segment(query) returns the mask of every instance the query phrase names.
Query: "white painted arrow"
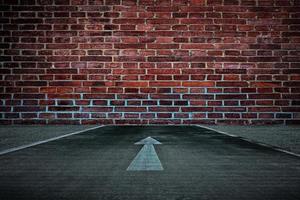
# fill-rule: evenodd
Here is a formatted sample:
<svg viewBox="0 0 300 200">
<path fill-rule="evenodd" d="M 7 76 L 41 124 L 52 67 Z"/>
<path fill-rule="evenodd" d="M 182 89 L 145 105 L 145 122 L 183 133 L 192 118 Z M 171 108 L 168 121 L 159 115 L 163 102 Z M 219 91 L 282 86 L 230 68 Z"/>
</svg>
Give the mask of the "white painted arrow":
<svg viewBox="0 0 300 200">
<path fill-rule="evenodd" d="M 160 142 L 150 137 L 148 137 L 134 144 L 139 145 L 144 145 L 140 151 L 136 156 L 129 166 L 128 165 L 127 171 L 157 171 L 164 170 L 153 145 L 157 144 L 161 144 Z"/>
</svg>

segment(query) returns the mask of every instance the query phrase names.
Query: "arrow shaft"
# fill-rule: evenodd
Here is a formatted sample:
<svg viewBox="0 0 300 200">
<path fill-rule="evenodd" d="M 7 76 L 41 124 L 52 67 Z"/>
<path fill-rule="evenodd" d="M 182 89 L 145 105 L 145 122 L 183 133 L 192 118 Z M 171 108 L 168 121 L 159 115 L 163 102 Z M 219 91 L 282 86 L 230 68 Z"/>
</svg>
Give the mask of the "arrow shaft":
<svg viewBox="0 0 300 200">
<path fill-rule="evenodd" d="M 145 144 L 136 156 L 127 169 L 127 171 L 146 171 L 163 170 L 163 168 L 157 154 L 153 145 L 151 144 Z"/>
</svg>

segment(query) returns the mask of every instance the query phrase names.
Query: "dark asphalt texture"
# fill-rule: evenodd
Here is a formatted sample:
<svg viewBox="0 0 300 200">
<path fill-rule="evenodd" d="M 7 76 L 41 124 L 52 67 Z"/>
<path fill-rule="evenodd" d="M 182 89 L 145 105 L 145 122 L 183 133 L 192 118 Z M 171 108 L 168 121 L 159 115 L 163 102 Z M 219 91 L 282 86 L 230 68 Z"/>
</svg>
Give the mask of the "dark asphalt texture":
<svg viewBox="0 0 300 200">
<path fill-rule="evenodd" d="M 191 126 L 108 126 L 101 128 L 4 155 L 0 156 L 0 200 L 72 200 L 153 200 L 188 200 L 192 199 L 205 200 L 300 200 L 300 159 L 274 150 L 214 132 L 203 128 Z M 149 135 L 163 144 L 154 146 L 164 169 L 163 171 L 125 171 L 142 146 L 133 144 Z"/>
</svg>

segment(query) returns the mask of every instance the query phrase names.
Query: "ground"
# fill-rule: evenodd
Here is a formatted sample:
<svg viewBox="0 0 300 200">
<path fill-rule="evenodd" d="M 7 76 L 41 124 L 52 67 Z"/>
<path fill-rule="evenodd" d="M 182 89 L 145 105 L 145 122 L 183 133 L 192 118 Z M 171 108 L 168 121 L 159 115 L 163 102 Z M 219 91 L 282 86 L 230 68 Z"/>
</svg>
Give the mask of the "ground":
<svg viewBox="0 0 300 200">
<path fill-rule="evenodd" d="M 194 126 L 151 126 L 147 127 L 137 126 L 106 126 L 39 145 L 0 156 L 0 200 L 27 199 L 33 200 L 64 199 L 96 200 L 107 199 L 220 199 L 224 200 L 247 199 L 296 200 L 300 198 L 300 158 L 236 138 L 203 128 Z M 128 171 L 127 168 L 143 146 L 133 144 L 149 136 L 150 136 L 163 144 L 154 146 L 163 167 L 162 171 Z M 56 127 L 56 133 L 45 133 L 50 137 L 57 136 L 58 132 L 74 132 L 78 128 L 69 129 Z M 44 129 L 40 127 L 40 132 L 55 132 L 49 127 Z"/>
<path fill-rule="evenodd" d="M 250 139 L 256 141 L 279 147 L 284 149 L 290 151 L 300 154 L 300 126 L 285 126 L 281 125 L 261 126 L 227 126 L 216 125 L 212 126 L 206 126 L 212 128 L 219 131 L 224 131 L 232 134 Z M 13 126 L 0 126 L 0 151 L 15 147 L 32 143 L 38 141 L 47 139 L 58 136 L 77 131 L 83 130 L 88 128 L 95 127 L 91 125 L 50 125 L 44 126 L 30 125 L 24 126 L 18 125 Z"/>
</svg>

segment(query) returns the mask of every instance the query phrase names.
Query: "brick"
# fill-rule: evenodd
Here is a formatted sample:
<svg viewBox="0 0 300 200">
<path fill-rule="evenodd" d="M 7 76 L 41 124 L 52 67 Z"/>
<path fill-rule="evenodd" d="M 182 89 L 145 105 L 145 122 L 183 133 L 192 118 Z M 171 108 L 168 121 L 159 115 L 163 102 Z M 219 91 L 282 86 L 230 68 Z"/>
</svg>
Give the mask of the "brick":
<svg viewBox="0 0 300 200">
<path fill-rule="evenodd" d="M 46 86 L 47 84 L 47 82 L 43 81 L 18 81 L 17 83 L 16 81 L 16 86 L 22 86 L 20 87 L 29 86 L 31 87 L 38 86 L 36 87 L 41 86 Z"/>
<path fill-rule="evenodd" d="M 182 44 L 181 48 L 184 49 L 213 49 L 214 47 L 214 45 L 212 44 Z"/>
<path fill-rule="evenodd" d="M 116 86 L 123 87 L 146 87 L 148 86 L 148 82 L 118 82 L 117 81 Z"/>
<path fill-rule="evenodd" d="M 211 107 L 183 107 L 181 108 L 182 112 L 212 112 L 213 110 L 213 108 Z"/>
<path fill-rule="evenodd" d="M 64 62 L 71 61 L 69 62 L 74 61 L 79 61 L 79 58 L 76 56 L 48 56 L 47 59 L 47 61 L 52 62 Z"/>
<path fill-rule="evenodd" d="M 13 112 L 38 112 L 45 111 L 45 107 L 35 106 L 17 106 L 13 108 Z"/>
<path fill-rule="evenodd" d="M 175 7 L 159 6 L 160 7 L 153 6 L 149 6 L 147 9 L 147 11 L 154 12 L 174 12 L 179 11 L 179 7 Z"/>
<path fill-rule="evenodd" d="M 179 21 L 175 19 L 148 19 L 146 22 L 146 23 L 151 24 L 177 24 Z"/>
<path fill-rule="evenodd" d="M 119 62 L 145 62 L 146 58 L 142 56 L 117 56 L 119 57 L 115 57 L 114 60 L 114 61 Z"/>
<path fill-rule="evenodd" d="M 162 107 L 149 107 L 149 111 L 152 112 L 177 112 L 179 111 L 179 107 L 164 107 L 160 106 Z"/>
<path fill-rule="evenodd" d="M 179 45 L 177 44 L 147 44 L 147 48 L 150 49 L 178 49 L 179 47 Z"/>
<path fill-rule="evenodd" d="M 223 99 L 246 99 L 247 96 L 243 94 L 219 94 L 221 95 L 216 95 L 216 99 L 222 100 Z"/>
<path fill-rule="evenodd" d="M 253 87 L 259 88 L 262 87 L 280 87 L 281 85 L 281 83 L 279 82 L 255 82 L 250 84 L 252 88 Z"/>
<path fill-rule="evenodd" d="M 231 81 L 224 81 L 220 82 L 217 82 L 216 85 L 218 87 L 248 87 L 248 83 L 247 82 Z"/>
<path fill-rule="evenodd" d="M 80 57 L 80 61 L 99 61 L 106 62 L 110 62 L 112 61 L 112 57 L 108 56 L 82 56 L 84 57 Z"/>
<path fill-rule="evenodd" d="M 151 87 L 174 87 L 182 85 L 180 83 L 180 82 L 163 81 L 156 81 L 154 82 L 150 82 L 149 85 Z"/>
<path fill-rule="evenodd" d="M 213 87 L 215 86 L 215 82 L 209 81 L 196 82 L 192 81 L 194 82 L 184 82 L 183 81 L 182 86 L 187 87 Z"/>
<path fill-rule="evenodd" d="M 280 99 L 280 94 L 249 94 L 249 99 Z"/>
<path fill-rule="evenodd" d="M 149 58 L 148 56 L 148 61 L 151 62 L 175 62 L 180 60 L 180 58 L 174 57 L 166 57 L 160 56 L 158 57 L 154 56 L 150 56 Z"/>
<path fill-rule="evenodd" d="M 80 95 L 78 94 L 48 94 L 48 97 L 52 99 L 79 99 L 80 97 Z"/>
<path fill-rule="evenodd" d="M 77 72 L 77 69 L 47 69 L 46 72 L 48 74 L 77 74 L 78 70 Z"/>
<path fill-rule="evenodd" d="M 183 97 L 183 99 L 214 99 L 214 95 L 197 94 L 184 94 Z"/>
<path fill-rule="evenodd" d="M 116 107 L 115 110 L 117 112 L 146 112 L 147 110 L 147 108 L 145 107 Z"/>
<path fill-rule="evenodd" d="M 9 1 L 11 6 L 2 5 L 0 12 L 1 17 L 0 24 L 3 29 L 0 33 L 3 39 L 0 45 L 1 75 L 1 99 L 0 104 L 5 113 L 1 114 L 1 124 L 81 124 L 166 124 L 170 123 L 181 124 L 260 124 L 297 123 L 300 115 L 298 110 L 299 88 L 299 27 L 298 2 L 275 0 L 256 1 L 252 0 L 192 0 L 188 1 L 178 0 L 157 1 L 109 0 L 36 0 L 16 1 Z M 12 109 L 18 110 L 9 114 Z"/>
<path fill-rule="evenodd" d="M 115 43 L 114 48 L 119 49 L 145 49 L 146 45 L 144 44 L 116 44 Z"/>
<path fill-rule="evenodd" d="M 87 99 L 115 99 L 115 95 L 113 94 L 84 94 L 83 97 Z"/>
<path fill-rule="evenodd" d="M 76 49 L 78 45 L 76 44 L 47 44 L 46 47 L 48 49 Z"/>
</svg>

